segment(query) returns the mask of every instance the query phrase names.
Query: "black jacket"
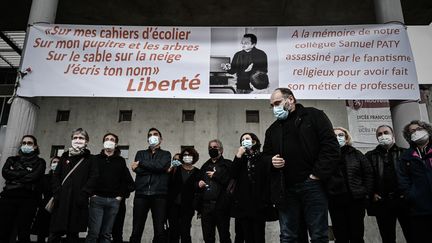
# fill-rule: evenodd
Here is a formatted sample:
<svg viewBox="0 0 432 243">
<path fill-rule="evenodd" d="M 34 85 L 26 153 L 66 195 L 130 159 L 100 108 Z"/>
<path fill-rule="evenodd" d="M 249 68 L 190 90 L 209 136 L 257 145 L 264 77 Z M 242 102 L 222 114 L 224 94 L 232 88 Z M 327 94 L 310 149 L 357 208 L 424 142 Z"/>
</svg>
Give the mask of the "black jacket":
<svg viewBox="0 0 432 243">
<path fill-rule="evenodd" d="M 211 159 L 210 159 L 205 162 L 200 169 L 202 178 L 199 178 L 204 181 L 210 187 L 203 190 L 203 202 L 204 204 L 209 201 L 216 201 L 216 209 L 225 210 L 228 208 L 229 204 L 228 197 L 226 189 L 231 178 L 231 172 L 232 160 L 225 159 L 221 156 L 214 164 Z M 206 174 L 207 171 L 213 171 L 214 166 L 216 169 L 211 179 Z"/>
<path fill-rule="evenodd" d="M 135 157 L 135 161 L 139 162 L 138 167 L 133 171 L 136 173 L 135 186 L 135 196 L 162 195 L 167 195 L 168 191 L 168 187 L 169 175 L 167 171 L 170 166 L 171 158 L 170 152 L 161 149 L 157 149 L 153 155 L 150 148 L 146 150 L 142 150 L 138 151 Z"/>
<path fill-rule="evenodd" d="M 240 158 L 235 157 L 233 161 L 232 170 L 232 176 L 235 181 L 235 186 L 233 196 L 232 216 L 239 218 L 245 217 L 252 218 L 261 218 L 263 221 L 266 213 L 264 209 L 270 205 L 270 181 L 269 174 L 271 166 L 262 159 L 262 155 L 260 152 L 255 158 L 251 159 L 250 165 L 248 171 L 248 160 L 245 154 Z"/>
<path fill-rule="evenodd" d="M 374 181 L 373 188 L 373 192 L 384 197 L 382 188 L 385 163 L 390 163 L 394 168 L 395 173 L 394 175 L 397 179 L 396 171 L 397 165 L 399 162 L 403 153 L 405 152 L 405 148 L 400 148 L 395 144 L 387 151 L 383 146 L 379 145 L 374 149 L 367 152 L 365 155 L 371 164 L 373 171 Z M 397 186 L 392 193 L 396 193 L 398 195 L 402 194 Z"/>
<path fill-rule="evenodd" d="M 365 199 L 370 197 L 372 193 L 373 185 L 373 172 L 372 167 L 370 163 L 367 159 L 360 151 L 349 145 L 346 145 L 341 148 L 342 154 L 342 159 L 345 165 L 345 173 L 348 187 L 352 198 L 357 199 Z"/>
<path fill-rule="evenodd" d="M 189 214 L 193 215 L 194 213 L 196 200 L 199 198 L 195 198 L 198 192 L 200 191 L 198 187 L 198 183 L 201 178 L 201 173 L 199 169 L 195 167 L 190 171 L 190 175 L 186 181 L 183 181 L 182 172 L 182 168 L 178 167 L 170 174 L 169 191 L 168 196 L 168 200 L 169 206 L 176 204 L 176 200 L 179 195 L 181 199 L 180 202 L 180 210 L 185 214 Z"/>
<path fill-rule="evenodd" d="M 5 185 L 4 189 L 2 193 L 2 197 L 32 197 L 36 199 L 39 197 L 40 193 L 39 187 L 40 183 L 45 171 L 46 165 L 46 161 L 39 157 L 33 153 L 32 154 L 26 155 L 12 156 L 7 159 L 2 169 L 2 175 L 5 180 Z"/>
<path fill-rule="evenodd" d="M 327 182 L 337 168 L 340 161 L 340 150 L 339 145 L 334 134 L 333 127 L 330 121 L 323 111 L 310 107 L 304 107 L 300 104 L 296 104 L 297 117 L 295 123 L 300 135 L 300 145 L 304 151 L 308 151 L 304 155 L 305 159 L 313 168 L 313 174 L 318 177 L 331 188 L 333 186 Z M 277 120 L 266 130 L 265 140 L 263 148 L 264 160 L 271 164 L 272 157 L 279 153 L 286 161 L 289 161 L 289 155 L 284 152 L 282 132 L 282 121 Z M 279 203 L 283 196 L 285 186 L 281 179 L 281 171 L 271 166 L 271 186 L 272 184 L 271 197 L 273 202 Z"/>
<path fill-rule="evenodd" d="M 109 197 L 113 198 L 119 196 L 123 198 L 129 197 L 130 192 L 134 191 L 134 182 L 128 168 L 127 168 L 125 159 L 119 155 L 119 151 L 117 151 L 111 156 L 107 156 L 102 149 L 101 153 L 93 157 L 93 163 L 97 164 L 98 173 L 98 177 L 95 181 L 96 185 L 92 185 L 93 190 L 93 194 L 103 197 Z"/>
<path fill-rule="evenodd" d="M 98 177 L 96 164 L 92 162 L 92 156 L 89 150 L 85 150 L 83 154 L 74 156 L 69 156 L 68 151 L 64 152 L 53 174 L 53 179 L 52 184 L 55 201 L 50 224 L 50 232 L 85 232 L 87 228 L 88 218 L 88 199 L 93 190 L 90 185 L 94 185 L 94 180 Z M 62 186 L 62 182 L 65 177 L 83 157 L 83 160 L 65 181 Z"/>
</svg>

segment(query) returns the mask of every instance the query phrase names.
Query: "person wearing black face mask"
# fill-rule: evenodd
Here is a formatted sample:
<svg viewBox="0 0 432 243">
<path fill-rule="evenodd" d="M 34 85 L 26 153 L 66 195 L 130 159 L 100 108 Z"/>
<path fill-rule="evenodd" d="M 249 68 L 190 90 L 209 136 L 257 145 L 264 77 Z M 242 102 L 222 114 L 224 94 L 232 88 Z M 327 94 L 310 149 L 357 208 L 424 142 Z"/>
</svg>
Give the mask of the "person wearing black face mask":
<svg viewBox="0 0 432 243">
<path fill-rule="evenodd" d="M 430 235 L 430 227 L 432 224 L 432 145 L 431 141 L 432 133 L 432 126 L 426 122 L 414 120 L 404 127 L 403 132 L 404 137 L 411 147 L 403 154 L 400 162 L 397 168 L 399 186 L 403 194 L 410 204 L 410 219 L 412 242 L 431 243 L 432 239 Z"/>
<path fill-rule="evenodd" d="M 220 140 L 214 139 L 209 142 L 208 146 L 210 159 L 205 162 L 201 168 L 202 177 L 197 186 L 203 190 L 202 201 L 202 218 L 201 218 L 204 241 L 207 243 L 215 243 L 215 229 L 217 226 L 221 243 L 231 243 L 229 228 L 230 221 L 229 208 L 229 202 L 226 190 L 230 179 L 230 171 L 232 162 L 230 160 L 224 159 L 222 155 L 223 151 L 223 146 Z"/>
<path fill-rule="evenodd" d="M 24 135 L 21 141 L 21 145 L 17 156 L 12 156 L 7 159 L 2 169 L 2 174 L 5 180 L 5 185 L 0 195 L 0 242 L 7 242 L 18 237 L 19 242 L 30 242 L 30 231 L 32 220 L 36 212 L 37 205 L 41 198 L 39 184 L 44 174 L 46 166 L 46 162 L 39 155 L 39 149 L 36 138 L 31 135 Z"/>
</svg>

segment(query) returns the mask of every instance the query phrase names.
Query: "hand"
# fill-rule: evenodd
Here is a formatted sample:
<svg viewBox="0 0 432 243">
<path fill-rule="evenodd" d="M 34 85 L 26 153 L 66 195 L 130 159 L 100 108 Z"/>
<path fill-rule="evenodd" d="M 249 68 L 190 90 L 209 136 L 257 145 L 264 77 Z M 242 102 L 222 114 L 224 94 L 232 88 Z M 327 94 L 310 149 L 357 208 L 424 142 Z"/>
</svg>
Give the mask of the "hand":
<svg viewBox="0 0 432 243">
<path fill-rule="evenodd" d="M 236 155 L 237 158 L 241 158 L 242 156 L 246 151 L 246 149 L 242 146 L 240 146 Z"/>
<path fill-rule="evenodd" d="M 246 70 L 245 68 L 245 72 L 250 72 L 251 71 L 253 67 L 253 63 L 251 63 L 247 68 Z"/>
<path fill-rule="evenodd" d="M 382 199 L 382 197 L 377 194 L 374 194 L 373 201 L 376 202 Z"/>
<path fill-rule="evenodd" d="M 118 195 L 115 199 L 119 201 L 123 200 L 121 199 L 123 198 L 119 196 Z"/>
<path fill-rule="evenodd" d="M 222 69 L 226 71 L 231 69 L 231 64 L 229 63 L 222 63 L 221 66 Z"/>
<path fill-rule="evenodd" d="M 272 163 L 275 168 L 280 168 L 284 167 L 285 163 L 285 160 L 283 158 L 282 159 L 278 153 L 277 156 L 276 154 L 273 158 L 272 156 Z"/>
<path fill-rule="evenodd" d="M 139 161 L 135 161 L 131 163 L 131 167 L 133 171 L 134 170 L 138 167 L 139 163 Z"/>
<path fill-rule="evenodd" d="M 209 178 L 212 178 L 215 172 L 216 171 L 207 171 L 206 173 Z"/>
<path fill-rule="evenodd" d="M 183 164 L 178 160 L 172 160 L 171 163 L 171 167 L 175 167 L 180 166 Z"/>
<path fill-rule="evenodd" d="M 320 180 L 320 179 L 312 174 L 310 174 L 309 177 L 310 179 L 315 180 Z"/>
<path fill-rule="evenodd" d="M 198 184 L 199 188 L 203 188 L 206 187 L 207 184 L 202 180 L 200 180 Z"/>
</svg>

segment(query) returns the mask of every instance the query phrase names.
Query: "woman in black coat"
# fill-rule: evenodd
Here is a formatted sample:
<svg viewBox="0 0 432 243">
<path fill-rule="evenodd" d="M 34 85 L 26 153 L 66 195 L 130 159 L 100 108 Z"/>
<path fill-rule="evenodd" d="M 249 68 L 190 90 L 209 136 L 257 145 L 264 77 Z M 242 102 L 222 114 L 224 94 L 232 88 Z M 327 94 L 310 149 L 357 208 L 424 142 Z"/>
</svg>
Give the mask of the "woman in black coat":
<svg viewBox="0 0 432 243">
<path fill-rule="evenodd" d="M 371 196 L 373 187 L 373 172 L 371 164 L 363 154 L 352 146 L 352 139 L 350 133 L 345 128 L 337 127 L 334 132 L 341 147 L 341 160 L 339 171 L 341 172 L 345 185 L 345 189 L 339 194 L 329 196 L 329 210 L 332 222 L 336 243 L 351 243 L 364 242 L 364 222 L 365 210 L 368 199 Z"/>
<path fill-rule="evenodd" d="M 192 219 L 195 213 L 195 205 L 197 193 L 199 190 L 197 186 L 201 177 L 200 170 L 193 165 L 198 161 L 199 155 L 194 148 L 186 148 L 179 154 L 181 165 L 174 162 L 169 170 L 171 174 L 169 183 L 168 204 L 168 217 L 170 228 L 170 243 L 177 243 L 181 241 L 183 243 L 192 243 L 190 232 Z"/>
<path fill-rule="evenodd" d="M 57 166 L 60 159 L 58 156 L 54 156 L 51 160 L 50 164 L 50 168 L 49 173 L 44 175 L 42 179 L 40 184 L 40 188 L 42 193 L 42 199 L 37 211 L 36 217 L 32 227 L 32 234 L 37 235 L 37 243 L 46 243 L 45 239 L 49 234 L 49 227 L 51 214 L 45 210 L 45 206 L 53 195 L 52 190 L 52 176 L 53 172 Z"/>
<path fill-rule="evenodd" d="M 46 164 L 44 160 L 38 157 L 39 151 L 37 140 L 33 135 L 25 135 L 21 140 L 21 146 L 17 156 L 12 156 L 7 159 L 2 169 L 2 175 L 5 180 L 5 186 L 0 195 L 0 242 L 9 242 L 10 238 L 15 242 L 16 236 L 18 235 L 19 242 L 30 242 L 30 232 L 31 224 L 37 208 L 38 203 L 40 200 L 40 194 L 38 186 L 45 172 Z"/>
<path fill-rule="evenodd" d="M 87 132 L 80 128 L 73 132 L 71 137 L 72 141 L 72 147 L 67 150 L 61 157 L 57 167 L 53 174 L 53 183 L 54 205 L 50 225 L 50 234 L 48 242 L 60 242 L 61 236 L 66 234 L 68 243 L 78 242 L 78 233 L 87 231 L 88 215 L 88 199 L 92 192 L 91 186 L 97 178 L 97 168 L 96 163 L 92 163 L 92 158 L 89 150 L 86 148 L 89 140 Z M 62 183 L 65 178 L 68 174 L 76 165 L 75 169 L 66 180 Z"/>
<path fill-rule="evenodd" d="M 262 158 L 262 154 L 260 151 L 261 144 L 257 136 L 252 133 L 244 133 L 240 138 L 240 146 L 236 155 L 233 161 L 232 170 L 232 176 L 235 182 L 235 186 L 233 189 L 233 197 L 232 214 L 236 219 L 239 224 L 246 243 L 260 243 L 265 242 L 265 225 L 266 209 L 270 204 L 270 192 L 269 169 L 269 164 L 266 164 Z"/>
</svg>

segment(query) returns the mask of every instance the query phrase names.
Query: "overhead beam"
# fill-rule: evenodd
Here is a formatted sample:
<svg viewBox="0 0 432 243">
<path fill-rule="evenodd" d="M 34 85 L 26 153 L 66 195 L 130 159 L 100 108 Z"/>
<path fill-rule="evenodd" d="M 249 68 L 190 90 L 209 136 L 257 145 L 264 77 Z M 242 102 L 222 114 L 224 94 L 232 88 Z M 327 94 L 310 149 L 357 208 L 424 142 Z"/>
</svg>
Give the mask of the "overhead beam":
<svg viewBox="0 0 432 243">
<path fill-rule="evenodd" d="M 9 39 L 9 37 L 4 34 L 3 31 L 0 31 L 0 38 L 2 38 L 13 50 L 21 56 L 22 50 L 13 42 Z"/>
</svg>

